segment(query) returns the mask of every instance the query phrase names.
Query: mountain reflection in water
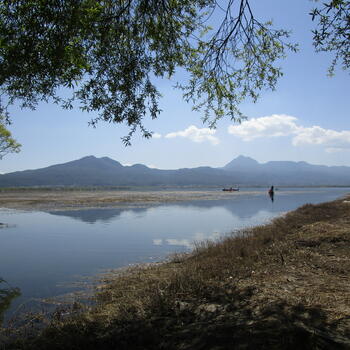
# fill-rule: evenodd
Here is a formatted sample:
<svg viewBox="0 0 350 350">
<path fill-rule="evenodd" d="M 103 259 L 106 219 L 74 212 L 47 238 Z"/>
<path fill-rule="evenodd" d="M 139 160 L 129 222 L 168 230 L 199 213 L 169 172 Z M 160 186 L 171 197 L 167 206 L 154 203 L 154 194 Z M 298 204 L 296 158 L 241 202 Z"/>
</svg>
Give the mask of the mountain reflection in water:
<svg viewBox="0 0 350 350">
<path fill-rule="evenodd" d="M 321 189 L 305 189 L 295 190 L 289 189 L 284 191 L 275 192 L 276 203 L 271 203 L 269 199 L 268 192 L 264 190 L 257 191 L 238 196 L 232 195 L 232 198 L 219 200 L 200 200 L 168 204 L 161 204 L 137 208 L 130 207 L 118 208 L 100 208 L 53 211 L 48 211 L 49 214 L 69 217 L 86 223 L 93 224 L 98 222 L 103 223 L 109 223 L 126 213 L 140 217 L 146 215 L 149 210 L 153 210 L 160 207 L 174 207 L 194 209 L 194 210 L 209 209 L 217 207 L 223 208 L 236 217 L 241 219 L 254 216 L 261 211 L 267 211 L 271 213 L 278 213 L 292 210 L 306 203 L 315 203 L 319 202 L 320 194 Z M 329 200 L 335 198 L 340 189 L 336 189 L 336 194 L 328 193 Z M 325 194 L 327 199 L 327 192 Z"/>
<path fill-rule="evenodd" d="M 86 223 L 93 224 L 98 222 L 103 223 L 108 223 L 115 219 L 119 217 L 124 213 L 129 212 L 136 215 L 141 215 L 147 211 L 147 208 L 99 208 L 95 209 L 80 209 L 74 210 L 52 211 L 47 212 L 53 215 L 69 217 Z"/>
</svg>

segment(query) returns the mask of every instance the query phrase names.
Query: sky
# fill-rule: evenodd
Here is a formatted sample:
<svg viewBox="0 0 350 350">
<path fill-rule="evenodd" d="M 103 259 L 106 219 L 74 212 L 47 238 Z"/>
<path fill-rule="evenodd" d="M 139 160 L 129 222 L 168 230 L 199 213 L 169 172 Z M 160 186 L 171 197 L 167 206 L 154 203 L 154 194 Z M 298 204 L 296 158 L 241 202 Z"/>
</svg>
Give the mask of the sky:
<svg viewBox="0 0 350 350">
<path fill-rule="evenodd" d="M 87 124 L 95 116 L 76 109 L 70 111 L 64 110 L 53 104 L 40 104 L 35 111 L 23 110 L 15 107 L 11 108 L 12 124 L 9 128 L 13 135 L 22 145 L 21 153 L 7 155 L 0 162 L 0 173 L 6 173 L 20 170 L 40 168 L 81 158 L 88 155 L 99 157 L 107 156 L 120 162 L 125 165 L 140 163 L 162 169 L 172 169 L 202 166 L 221 167 L 240 155 L 249 156 L 262 163 L 277 160 L 304 161 L 314 164 L 350 166 L 350 106 L 349 73 L 338 68 L 334 77 L 327 77 L 327 70 L 333 56 L 323 53 L 315 53 L 312 43 L 312 29 L 314 25 L 309 14 L 314 2 L 306 0 L 251 0 L 250 3 L 256 18 L 263 21 L 272 19 L 276 27 L 291 30 L 291 41 L 299 43 L 299 53 L 291 53 L 281 63 L 284 75 L 278 82 L 276 91 L 264 91 L 256 104 L 246 100 L 240 107 L 248 119 L 240 124 L 234 123 L 228 118 L 219 121 L 215 130 L 202 123 L 202 113 L 192 111 L 192 106 L 183 101 L 181 92 L 173 88 L 176 81 L 182 79 L 179 74 L 172 80 L 161 80 L 157 85 L 163 96 L 160 102 L 162 112 L 157 120 L 145 120 L 145 126 L 154 132 L 153 139 L 145 139 L 138 133 L 132 138 L 132 146 L 125 147 L 120 138 L 128 134 L 127 126 L 100 122 L 95 129 Z"/>
</svg>

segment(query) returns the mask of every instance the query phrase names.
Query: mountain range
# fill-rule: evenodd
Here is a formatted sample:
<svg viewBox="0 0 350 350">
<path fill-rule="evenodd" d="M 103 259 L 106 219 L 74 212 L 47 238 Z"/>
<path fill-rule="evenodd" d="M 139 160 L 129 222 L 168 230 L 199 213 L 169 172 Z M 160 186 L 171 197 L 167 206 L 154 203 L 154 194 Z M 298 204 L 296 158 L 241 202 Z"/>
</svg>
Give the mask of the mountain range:
<svg viewBox="0 0 350 350">
<path fill-rule="evenodd" d="M 278 161 L 272 161 L 265 163 L 259 163 L 250 157 L 239 156 L 221 168 L 204 167 L 186 168 L 175 170 L 163 170 L 150 168 L 142 164 L 137 164 L 130 166 L 124 166 L 119 162 L 107 157 L 97 158 L 93 156 L 88 156 L 80 159 L 39 169 L 14 172 L 0 175 L 0 187 L 62 186 L 75 186 L 79 187 L 98 186 L 189 186 L 193 185 L 208 186 L 268 186 L 272 185 L 283 186 L 350 186 L 350 167 L 342 166 L 334 166 L 314 165 L 304 162 Z"/>
</svg>

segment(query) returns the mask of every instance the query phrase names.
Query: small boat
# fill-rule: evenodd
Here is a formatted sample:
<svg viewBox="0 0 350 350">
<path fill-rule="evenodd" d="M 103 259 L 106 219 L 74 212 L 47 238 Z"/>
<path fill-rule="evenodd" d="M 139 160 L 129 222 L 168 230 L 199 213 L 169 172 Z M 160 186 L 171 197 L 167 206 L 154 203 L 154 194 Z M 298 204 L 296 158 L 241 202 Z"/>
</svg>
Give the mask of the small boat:
<svg viewBox="0 0 350 350">
<path fill-rule="evenodd" d="M 232 192 L 237 191 L 239 191 L 239 188 L 238 187 L 234 188 L 230 187 L 231 188 L 223 188 L 222 191 Z"/>
</svg>

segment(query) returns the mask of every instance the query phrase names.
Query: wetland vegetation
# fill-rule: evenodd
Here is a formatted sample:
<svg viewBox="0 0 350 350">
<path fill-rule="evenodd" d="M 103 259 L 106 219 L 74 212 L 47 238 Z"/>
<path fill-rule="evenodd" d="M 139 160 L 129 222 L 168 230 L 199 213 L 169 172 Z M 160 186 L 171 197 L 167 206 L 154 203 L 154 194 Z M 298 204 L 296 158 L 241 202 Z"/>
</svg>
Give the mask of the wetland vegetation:
<svg viewBox="0 0 350 350">
<path fill-rule="evenodd" d="M 14 299 L 21 295 L 20 289 L 19 288 L 15 288 L 9 285 L 4 279 L 0 278 L 0 326 L 1 326 L 3 322 L 4 314 L 9 308 L 13 299 Z"/>
</svg>

